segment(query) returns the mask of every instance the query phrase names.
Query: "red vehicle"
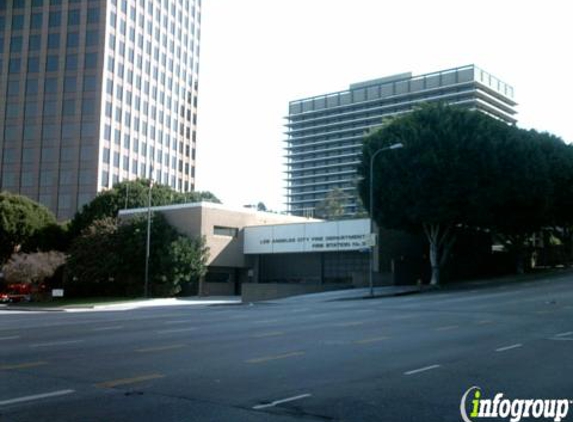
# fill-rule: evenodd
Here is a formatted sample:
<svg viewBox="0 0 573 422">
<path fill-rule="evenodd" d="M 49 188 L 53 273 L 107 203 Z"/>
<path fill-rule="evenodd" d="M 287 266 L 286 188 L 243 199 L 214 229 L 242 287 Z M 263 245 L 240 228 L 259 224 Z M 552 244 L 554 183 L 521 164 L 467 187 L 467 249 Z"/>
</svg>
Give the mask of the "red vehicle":
<svg viewBox="0 0 573 422">
<path fill-rule="evenodd" d="M 0 294 L 0 303 L 6 303 L 27 302 L 31 300 L 32 294 L 32 288 L 31 284 L 19 283 L 12 284 L 7 284 L 4 290 Z"/>
</svg>

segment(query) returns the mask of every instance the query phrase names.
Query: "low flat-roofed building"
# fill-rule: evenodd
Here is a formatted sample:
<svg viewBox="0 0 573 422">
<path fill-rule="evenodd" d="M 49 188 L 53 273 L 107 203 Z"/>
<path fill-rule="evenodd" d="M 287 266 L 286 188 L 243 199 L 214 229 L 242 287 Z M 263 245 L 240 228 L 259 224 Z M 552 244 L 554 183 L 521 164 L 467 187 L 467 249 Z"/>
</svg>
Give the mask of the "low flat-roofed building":
<svg viewBox="0 0 573 422">
<path fill-rule="evenodd" d="M 151 207 L 152 212 L 162 213 L 168 222 L 180 233 L 192 237 L 204 236 L 209 250 L 208 271 L 199 293 L 206 295 L 224 295 L 243 294 L 243 300 L 256 300 L 363 285 L 367 282 L 369 266 L 370 220 L 365 219 L 326 221 L 288 215 L 257 211 L 249 208 L 232 208 L 218 204 L 202 202 L 198 203 Z M 120 210 L 120 218 L 125 219 L 138 214 L 147 214 L 147 208 Z"/>
</svg>

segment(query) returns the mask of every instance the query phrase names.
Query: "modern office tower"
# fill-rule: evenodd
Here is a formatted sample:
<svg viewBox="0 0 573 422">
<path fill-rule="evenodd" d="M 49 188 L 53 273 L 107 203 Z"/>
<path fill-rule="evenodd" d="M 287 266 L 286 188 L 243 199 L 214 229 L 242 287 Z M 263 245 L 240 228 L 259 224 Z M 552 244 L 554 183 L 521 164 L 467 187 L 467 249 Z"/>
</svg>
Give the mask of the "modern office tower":
<svg viewBox="0 0 573 422">
<path fill-rule="evenodd" d="M 383 118 L 407 113 L 421 103 L 440 101 L 481 111 L 510 124 L 516 123 L 513 88 L 474 65 L 461 67 L 417 76 L 405 73 L 350 85 L 348 90 L 303 99 L 290 102 L 287 129 L 287 204 L 289 212 L 295 215 L 313 216 L 315 207 L 334 189 L 340 189 L 344 195 L 345 215 L 352 215 L 361 210 L 356 189 L 358 178 L 357 171 L 364 137 L 371 129 L 381 126 Z"/>
<path fill-rule="evenodd" d="M 179 191 L 194 190 L 197 95 L 201 9 L 201 0 L 0 0 L 0 166 L 0 189 L 22 194 L 39 201 L 55 212 L 60 220 L 68 218 L 99 191 L 112 187 L 114 183 L 139 177 L 150 177 Z"/>
</svg>

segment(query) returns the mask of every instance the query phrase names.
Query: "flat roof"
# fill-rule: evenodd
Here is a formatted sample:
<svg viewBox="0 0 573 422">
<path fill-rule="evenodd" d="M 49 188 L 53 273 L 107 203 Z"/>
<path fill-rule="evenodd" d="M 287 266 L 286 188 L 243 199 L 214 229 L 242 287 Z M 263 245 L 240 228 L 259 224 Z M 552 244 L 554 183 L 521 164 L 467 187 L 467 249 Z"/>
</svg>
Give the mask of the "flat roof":
<svg viewBox="0 0 573 422">
<path fill-rule="evenodd" d="M 276 213 L 265 211 L 259 211 L 253 208 L 227 206 L 227 205 L 211 202 L 200 202 L 186 203 L 157 206 L 150 207 L 151 211 L 167 211 L 187 209 L 196 208 L 213 209 L 245 214 L 275 217 L 283 217 L 287 220 L 291 220 L 293 223 L 310 222 L 318 222 L 323 220 L 296 216 L 289 214 Z M 119 216 L 143 213 L 148 211 L 148 207 L 135 208 L 123 209 L 119 211 Z"/>
</svg>

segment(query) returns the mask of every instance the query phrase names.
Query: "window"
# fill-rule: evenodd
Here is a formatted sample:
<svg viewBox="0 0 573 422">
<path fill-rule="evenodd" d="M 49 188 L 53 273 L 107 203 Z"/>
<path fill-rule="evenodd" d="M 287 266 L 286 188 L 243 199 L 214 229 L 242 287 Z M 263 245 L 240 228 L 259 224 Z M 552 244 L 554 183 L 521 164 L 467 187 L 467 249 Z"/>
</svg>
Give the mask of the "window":
<svg viewBox="0 0 573 422">
<path fill-rule="evenodd" d="M 34 95 L 38 93 L 38 80 L 36 79 L 28 79 L 27 81 L 26 90 L 26 94 L 29 95 Z"/>
<path fill-rule="evenodd" d="M 14 15 L 12 21 L 12 30 L 19 30 L 23 29 L 24 21 L 24 16 L 22 15 Z"/>
<path fill-rule="evenodd" d="M 20 71 L 21 63 L 21 59 L 17 58 L 18 59 L 14 58 L 10 60 L 9 65 L 9 73 L 13 74 L 15 73 L 19 73 Z"/>
<path fill-rule="evenodd" d="M 49 27 L 52 28 L 59 27 L 61 24 L 61 12 L 53 11 L 55 12 L 51 12 L 49 16 Z"/>
<path fill-rule="evenodd" d="M 76 87 L 77 79 L 76 77 L 69 76 L 65 78 L 64 85 L 64 92 L 74 92 L 76 91 Z"/>
<path fill-rule="evenodd" d="M 221 226 L 214 226 L 213 229 L 213 233 L 214 235 L 230 237 L 237 237 L 238 233 L 238 229 L 237 228 Z"/>
<path fill-rule="evenodd" d="M 62 113 L 65 116 L 72 116 L 75 114 L 76 108 L 76 101 L 74 100 L 64 100 L 64 104 L 63 108 Z"/>
<path fill-rule="evenodd" d="M 97 90 L 97 80 L 95 76 L 91 75 L 85 75 L 84 78 L 84 83 L 83 90 L 87 92 L 89 92 Z"/>
<path fill-rule="evenodd" d="M 59 61 L 58 56 L 48 56 L 46 59 L 46 72 L 53 72 L 58 70 L 59 65 Z"/>
<path fill-rule="evenodd" d="M 40 50 L 41 44 L 41 35 L 30 35 L 29 44 L 29 51 L 36 51 Z"/>
<path fill-rule="evenodd" d="M 30 57 L 28 60 L 28 72 L 30 73 L 34 73 L 39 72 L 39 58 L 37 57 Z"/>
<path fill-rule="evenodd" d="M 68 55 L 66 58 L 66 70 L 77 70 L 78 66 L 78 56 L 74 54 L 75 55 Z"/>
<path fill-rule="evenodd" d="M 48 36 L 48 49 L 55 49 L 59 48 L 60 38 L 60 34 L 58 33 L 50 33 Z"/>
<path fill-rule="evenodd" d="M 99 31 L 97 30 L 88 30 L 86 33 L 86 43 L 85 41 L 86 46 L 91 46 L 98 45 L 99 35 Z"/>
<path fill-rule="evenodd" d="M 45 92 L 48 93 L 56 93 L 57 91 L 57 78 L 46 78 L 45 81 Z"/>
<path fill-rule="evenodd" d="M 67 34 L 67 47 L 70 48 L 78 47 L 79 43 L 79 33 L 77 32 L 72 32 Z"/>
<path fill-rule="evenodd" d="M 80 24 L 80 10 L 70 10 L 68 13 L 68 26 L 76 26 Z"/>
<path fill-rule="evenodd" d="M 89 8 L 88 10 L 87 19 L 87 23 L 89 24 L 94 23 L 98 23 L 99 21 L 99 9 L 97 8 Z"/>
<path fill-rule="evenodd" d="M 85 69 L 93 69 L 97 67 L 97 62 L 98 56 L 97 58 L 97 53 L 86 53 L 85 58 Z"/>
<path fill-rule="evenodd" d="M 31 20 L 30 25 L 32 29 L 39 29 L 42 27 L 43 17 L 42 13 L 33 13 L 31 17 Z"/>
<path fill-rule="evenodd" d="M 95 113 L 95 101 L 94 99 L 84 98 L 82 104 L 82 112 L 83 116 L 90 115 L 94 115 Z"/>
<path fill-rule="evenodd" d="M 13 36 L 11 39 L 11 44 L 10 49 L 12 53 L 20 53 L 22 49 L 22 36 Z M 1 39 L 3 45 L 3 38 L 2 40 Z"/>
</svg>

